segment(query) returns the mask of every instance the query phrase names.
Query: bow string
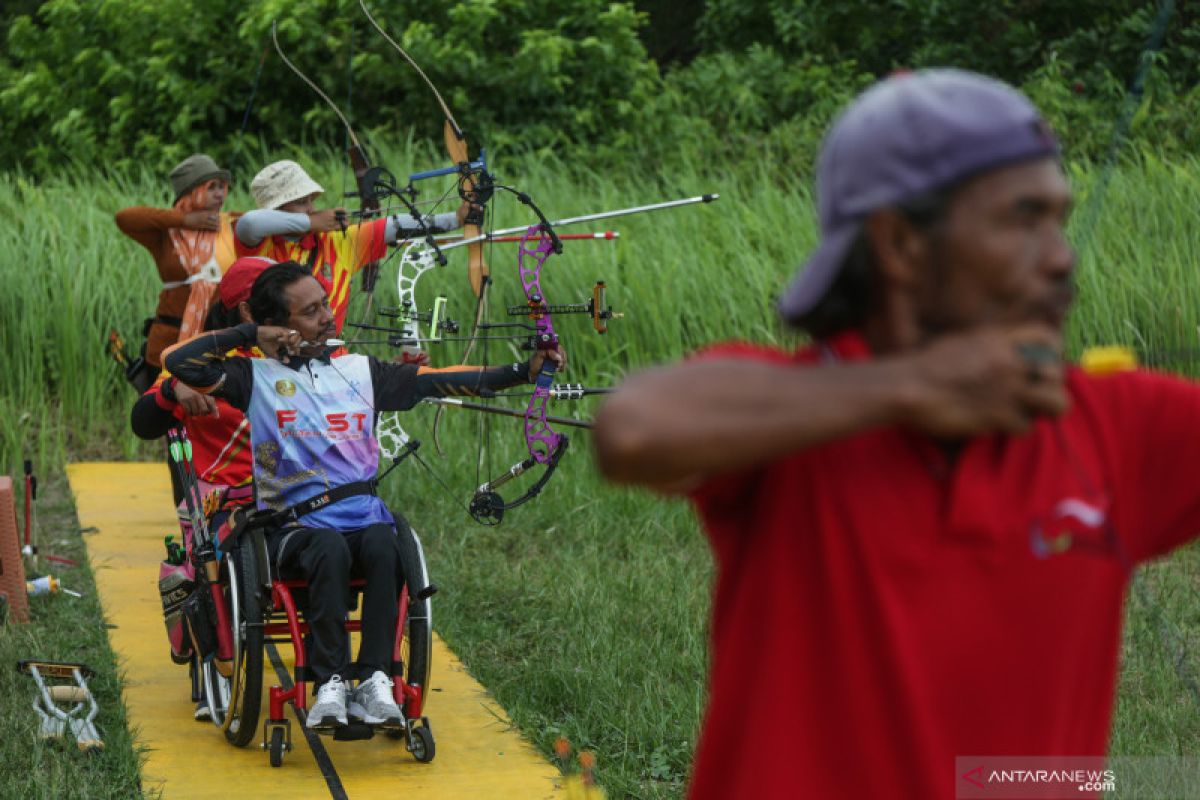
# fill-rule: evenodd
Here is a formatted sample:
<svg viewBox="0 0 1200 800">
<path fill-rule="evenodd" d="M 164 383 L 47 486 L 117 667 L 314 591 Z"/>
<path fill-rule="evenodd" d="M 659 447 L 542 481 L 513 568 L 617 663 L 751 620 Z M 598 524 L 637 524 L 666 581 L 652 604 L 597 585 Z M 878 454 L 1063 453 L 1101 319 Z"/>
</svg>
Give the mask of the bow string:
<svg viewBox="0 0 1200 800">
<path fill-rule="evenodd" d="M 388 345 L 408 345 L 428 341 L 449 341 L 441 333 L 458 331 L 455 323 L 444 318 L 445 297 L 438 297 L 431 312 L 417 311 L 415 286 L 418 279 L 434 267 L 447 263 L 443 250 L 468 247 L 468 277 L 476 302 L 474 320 L 460 363 L 468 363 L 477 340 L 523 338 L 527 349 L 549 351 L 557 349 L 560 343 L 551 317 L 556 313 L 588 313 L 598 334 L 606 332 L 608 319 L 620 316 L 606 305 L 606 284 L 598 280 L 589 303 L 549 305 L 541 283 L 542 270 L 551 255 L 562 253 L 562 242 L 555 227 L 716 200 L 720 196 L 711 194 L 558 220 L 551 223 L 526 192 L 498 184 L 489 173 L 482 147 L 477 161 L 471 161 L 466 137 L 438 88 L 418 64 L 372 15 L 363 0 L 359 0 L 360 8 L 373 27 L 419 76 L 432 93 L 444 116 L 443 139 L 451 166 L 410 175 L 408 187 L 400 189 L 387 171 L 371 164 L 346 116 L 321 89 L 290 62 L 274 40 L 283 61 L 333 109 L 348 133 L 350 162 L 354 170 L 364 214 L 377 213 L 381 197 L 394 197 L 408 208 L 424 234 L 424 241 L 410 244 L 401 256 L 397 279 L 400 308 L 376 312 L 399 320 L 398 328 L 359 323 L 356 327 L 389 332 Z M 564 387 L 554 384 L 556 362 L 546 357 L 536 379 L 524 412 L 449 399 L 429 400 L 438 405 L 432 433 L 439 452 L 438 428 L 443 410 L 449 406 L 523 417 L 527 455 L 496 477 L 478 484 L 467 510 L 481 524 L 495 525 L 502 521 L 504 512 L 530 501 L 539 494 L 554 473 L 569 445 L 568 436 L 553 429 L 552 422 L 569 423 L 548 415 L 549 399 L 579 399 L 585 394 L 601 393 L 605 388 Z M 485 323 L 487 296 L 492 279 L 484 254 L 484 243 L 521 232 L 517 264 L 526 304 L 508 308 L 509 316 L 526 316 L 532 323 Z M 425 178 L 456 174 L 458 195 L 471 206 L 460 240 L 440 246 L 413 204 L 416 182 Z M 496 190 L 507 190 L 536 214 L 538 223 L 484 234 L 484 208 Z M 396 414 L 383 414 L 375 430 L 383 455 L 396 463 L 420 445 L 402 429 Z M 504 501 L 497 489 L 539 465 L 544 468 L 540 476 L 516 500 Z M 480 336 L 480 331 L 514 327 L 531 334 Z M 429 338 L 421 338 L 421 322 L 428 322 Z M 482 421 L 478 464 L 482 464 Z M 612 240 L 612 235 L 586 237 Z"/>
</svg>

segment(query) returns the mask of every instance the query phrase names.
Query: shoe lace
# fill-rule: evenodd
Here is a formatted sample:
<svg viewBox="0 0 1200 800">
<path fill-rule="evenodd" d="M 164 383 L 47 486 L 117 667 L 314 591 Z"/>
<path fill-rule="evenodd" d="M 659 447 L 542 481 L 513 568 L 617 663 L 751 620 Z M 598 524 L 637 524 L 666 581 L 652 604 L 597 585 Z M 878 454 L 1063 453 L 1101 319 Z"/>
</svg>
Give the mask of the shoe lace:
<svg viewBox="0 0 1200 800">
<path fill-rule="evenodd" d="M 389 702 L 394 702 L 392 695 L 393 681 L 381 672 L 376 672 L 369 681 L 371 694 L 377 699 Z"/>
<path fill-rule="evenodd" d="M 326 683 L 322 685 L 318 691 L 318 699 L 322 700 L 326 699 L 335 694 L 340 697 L 344 691 L 344 684 L 340 676 L 334 674 Z"/>
</svg>

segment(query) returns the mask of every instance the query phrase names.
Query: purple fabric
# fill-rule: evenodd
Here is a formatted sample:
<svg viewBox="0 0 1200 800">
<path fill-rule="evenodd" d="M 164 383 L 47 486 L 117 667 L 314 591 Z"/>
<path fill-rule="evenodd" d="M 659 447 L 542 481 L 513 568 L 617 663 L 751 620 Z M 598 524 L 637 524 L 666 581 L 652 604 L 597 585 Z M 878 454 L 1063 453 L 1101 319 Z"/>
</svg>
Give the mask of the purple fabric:
<svg viewBox="0 0 1200 800">
<path fill-rule="evenodd" d="M 817 163 L 817 202 L 822 239 L 781 300 L 780 313 L 791 321 L 809 312 L 829 290 L 866 216 L 872 211 L 952 185 L 987 170 L 1022 161 L 1057 155 L 1059 146 L 1052 132 L 1029 100 L 1009 85 L 981 75 L 954 69 L 934 69 L 890 77 L 863 93 L 840 115 L 826 137 Z"/>
</svg>

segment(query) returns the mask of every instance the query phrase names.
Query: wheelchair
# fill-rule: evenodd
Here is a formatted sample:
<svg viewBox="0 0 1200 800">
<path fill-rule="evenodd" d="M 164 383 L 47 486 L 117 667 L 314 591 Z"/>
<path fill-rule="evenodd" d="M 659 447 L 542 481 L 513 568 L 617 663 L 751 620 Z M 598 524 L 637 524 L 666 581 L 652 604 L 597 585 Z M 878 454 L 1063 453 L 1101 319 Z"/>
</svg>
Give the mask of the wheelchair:
<svg viewBox="0 0 1200 800">
<path fill-rule="evenodd" d="M 196 647 L 202 655 L 197 679 L 214 723 L 232 746 L 245 747 L 255 739 L 262 710 L 264 665 L 268 651 L 281 683 L 269 687 L 267 717 L 263 722 L 262 747 L 268 751 L 271 767 L 281 767 L 284 754 L 292 749 L 291 721 L 285 715 L 287 703 L 304 713 L 308 702 L 306 636 L 309 628 L 302 615 L 305 582 L 272 576 L 266 541 L 269 514 L 240 509 L 234 512 L 216 535 L 212 554 L 200 554 L 206 578 L 201 594 L 214 630 L 213 641 Z M 422 714 L 429 683 L 432 644 L 431 599 L 437 588 L 430 583 L 420 540 L 407 524 L 397 524 L 404 582 L 400 593 L 392 669 L 394 699 L 403 712 L 403 727 L 383 729 L 390 738 L 401 739 L 418 762 L 429 763 L 435 756 L 435 742 L 428 718 Z M 373 738 L 376 727 L 352 720 L 350 724 L 333 732 L 336 740 Z M 293 674 L 288 677 L 272 645 L 291 644 L 295 657 Z M 348 619 L 346 631 L 361 631 L 361 619 Z M 364 580 L 351 580 L 351 591 L 360 594 Z"/>
</svg>

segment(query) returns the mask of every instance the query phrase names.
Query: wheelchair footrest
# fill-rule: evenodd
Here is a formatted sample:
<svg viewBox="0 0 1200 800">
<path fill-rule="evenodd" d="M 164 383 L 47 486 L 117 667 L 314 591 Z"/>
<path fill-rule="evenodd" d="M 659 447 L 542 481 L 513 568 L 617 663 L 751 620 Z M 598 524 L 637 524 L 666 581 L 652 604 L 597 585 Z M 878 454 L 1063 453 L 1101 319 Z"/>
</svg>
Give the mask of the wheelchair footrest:
<svg viewBox="0 0 1200 800">
<path fill-rule="evenodd" d="M 338 741 L 357 740 L 364 740 L 373 738 L 375 734 L 374 727 L 365 723 L 359 722 L 351 722 L 347 725 L 336 728 L 333 732 L 333 739 Z"/>
</svg>

